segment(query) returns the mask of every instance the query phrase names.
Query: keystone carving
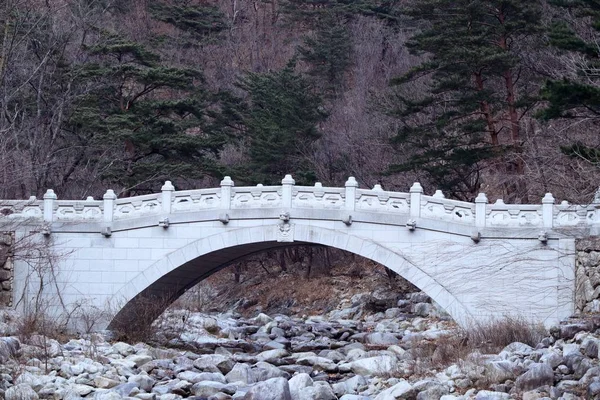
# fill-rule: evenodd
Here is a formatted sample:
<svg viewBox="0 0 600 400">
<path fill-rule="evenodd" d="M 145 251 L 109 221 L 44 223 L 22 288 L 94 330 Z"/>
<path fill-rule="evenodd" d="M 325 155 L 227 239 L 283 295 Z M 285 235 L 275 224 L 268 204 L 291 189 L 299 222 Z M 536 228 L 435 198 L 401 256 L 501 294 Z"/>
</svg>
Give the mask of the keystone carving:
<svg viewBox="0 0 600 400">
<path fill-rule="evenodd" d="M 278 225 L 278 233 L 277 242 L 294 242 L 294 225 L 290 223 L 290 212 L 281 212 L 279 218 L 281 222 Z"/>
</svg>

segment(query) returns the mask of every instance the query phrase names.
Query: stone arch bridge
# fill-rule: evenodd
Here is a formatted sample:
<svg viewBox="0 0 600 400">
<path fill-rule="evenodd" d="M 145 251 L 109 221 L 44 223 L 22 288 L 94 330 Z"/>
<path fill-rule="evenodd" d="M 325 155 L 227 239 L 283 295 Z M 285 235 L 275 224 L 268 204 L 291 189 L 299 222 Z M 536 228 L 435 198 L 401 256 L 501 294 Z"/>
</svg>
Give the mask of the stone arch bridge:
<svg viewBox="0 0 600 400">
<path fill-rule="evenodd" d="M 518 315 L 550 325 L 574 313 L 575 271 L 575 239 L 597 234 L 600 221 L 599 205 L 581 206 L 555 202 L 551 194 L 546 194 L 539 205 L 512 205 L 499 200 L 490 205 L 483 193 L 472 203 L 446 199 L 440 191 L 431 196 L 424 195 L 420 185 L 416 182 L 407 193 L 384 191 L 378 185 L 371 189 L 359 189 L 355 178 L 349 178 L 344 187 L 297 186 L 288 174 L 279 186 L 236 187 L 228 176 L 218 188 L 178 191 L 167 180 L 160 193 L 119 199 L 109 189 L 102 200 L 59 200 L 52 190 L 48 190 L 43 200 L 3 201 L 0 206 L 4 231 L 12 231 L 14 243 L 48 247 L 57 255 L 51 266 L 34 262 L 18 252 L 27 252 L 28 245 L 16 246 L 11 271 L 12 307 L 28 308 L 38 299 L 39 281 L 44 277 L 44 303 L 57 310 L 77 304 L 100 308 L 107 304 L 118 305 L 118 317 L 126 319 L 136 313 L 139 299 L 167 293 L 173 300 L 195 284 L 227 265 L 250 254 L 283 246 L 317 244 L 345 250 L 373 260 L 391 269 L 424 291 L 463 326 L 506 315 Z"/>
</svg>

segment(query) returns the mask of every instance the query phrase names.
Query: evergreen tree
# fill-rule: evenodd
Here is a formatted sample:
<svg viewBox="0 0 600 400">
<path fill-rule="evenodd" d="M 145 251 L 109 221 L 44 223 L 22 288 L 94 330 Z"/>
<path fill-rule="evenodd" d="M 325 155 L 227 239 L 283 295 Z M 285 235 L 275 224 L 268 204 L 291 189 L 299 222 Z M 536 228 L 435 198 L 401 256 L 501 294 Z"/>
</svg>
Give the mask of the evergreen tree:
<svg viewBox="0 0 600 400">
<path fill-rule="evenodd" d="M 312 35 L 305 38 L 302 46 L 298 49 L 302 60 L 310 64 L 311 67 L 310 74 L 316 77 L 324 80 L 326 90 L 330 92 L 335 92 L 341 85 L 343 80 L 343 76 L 350 63 L 350 57 L 352 49 L 351 39 L 346 27 L 343 23 L 336 23 L 332 20 L 322 26 Z"/>
<path fill-rule="evenodd" d="M 522 177 L 524 165 L 520 157 L 507 157 L 521 151 L 522 142 L 520 121 L 530 102 L 528 97 L 518 95 L 517 76 L 523 69 L 519 55 L 515 50 L 516 44 L 540 33 L 540 8 L 537 1 L 525 2 L 514 0 L 461 0 L 449 2 L 444 0 L 424 0 L 417 3 L 406 12 L 420 24 L 422 30 L 408 43 L 411 51 L 424 57 L 425 62 L 405 75 L 393 80 L 392 84 L 399 87 L 395 115 L 401 119 L 403 125 L 393 142 L 400 148 L 414 152 L 391 168 L 391 172 L 414 170 L 426 172 L 433 183 L 456 197 L 470 199 L 478 192 L 483 171 L 489 164 L 486 160 L 500 157 L 502 169 L 509 179 L 503 188 L 512 200 L 526 200 L 526 190 Z M 424 93 L 414 93 L 413 81 L 419 81 L 426 89 Z"/>
<path fill-rule="evenodd" d="M 218 33 L 228 28 L 225 18 L 222 12 L 215 7 L 207 5 L 195 5 L 186 3 L 180 4 L 169 4 L 165 2 L 154 0 L 149 3 L 149 9 L 154 19 L 168 23 L 190 36 L 191 40 L 189 40 L 185 43 L 192 45 L 197 44 L 198 40 L 203 41 L 208 38 L 211 34 Z"/>
<path fill-rule="evenodd" d="M 320 97 L 314 94 L 308 81 L 294 72 L 293 61 L 284 70 L 262 74 L 251 73 L 239 82 L 239 87 L 248 92 L 248 104 L 242 112 L 243 120 L 249 139 L 249 149 L 250 163 L 247 169 L 240 173 L 246 177 L 242 180 L 253 183 L 279 184 L 285 174 L 293 174 L 299 184 L 315 183 L 315 174 L 305 159 L 313 143 L 320 135 L 317 125 L 327 117 L 322 109 Z"/>
<path fill-rule="evenodd" d="M 208 129 L 210 125 L 204 111 L 207 107 L 206 95 L 202 89 L 202 76 L 200 72 L 192 69 L 167 67 L 160 65 L 158 56 L 141 45 L 110 35 L 100 44 L 87 49 L 95 62 L 87 64 L 78 71 L 82 85 L 89 85 L 91 89 L 82 99 L 69 122 L 69 129 L 80 132 L 80 136 L 87 135 L 91 144 L 102 150 L 112 145 L 111 158 L 105 152 L 97 154 L 105 161 L 104 178 L 120 185 L 127 190 L 152 190 L 156 183 L 168 178 L 184 177 L 188 179 L 197 178 L 215 170 L 215 154 L 225 142 L 223 136 Z"/>
<path fill-rule="evenodd" d="M 550 44 L 570 55 L 569 60 L 578 60 L 569 69 L 573 71 L 560 80 L 552 80 L 547 82 L 542 93 L 543 99 L 547 101 L 546 108 L 538 114 L 543 119 L 563 119 L 596 121 L 600 120 L 600 76 L 598 72 L 600 65 L 600 52 L 597 47 L 600 39 L 600 3 L 592 0 L 555 0 L 551 2 L 557 7 L 557 12 L 548 34 Z M 564 153 L 596 164 L 600 163 L 600 148 L 592 147 L 581 142 L 577 142 L 562 148 Z"/>
</svg>

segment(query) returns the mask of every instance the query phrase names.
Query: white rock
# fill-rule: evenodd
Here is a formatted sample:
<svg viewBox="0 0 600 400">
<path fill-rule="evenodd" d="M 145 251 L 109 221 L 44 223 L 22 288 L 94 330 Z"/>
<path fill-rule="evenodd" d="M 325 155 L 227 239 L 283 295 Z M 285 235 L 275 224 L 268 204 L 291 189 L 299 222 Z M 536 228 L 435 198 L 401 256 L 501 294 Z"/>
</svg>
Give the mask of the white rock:
<svg viewBox="0 0 600 400">
<path fill-rule="evenodd" d="M 18 384 L 11 387 L 6 390 L 4 394 L 4 400 L 38 400 L 39 398 L 38 394 L 34 391 L 32 387 L 27 384 Z"/>
<path fill-rule="evenodd" d="M 290 393 L 288 381 L 284 378 L 273 378 L 256 384 L 250 388 L 244 397 L 244 400 L 292 400 Z"/>
<path fill-rule="evenodd" d="M 378 394 L 375 398 L 375 400 L 394 400 L 402 397 L 400 396 L 405 396 L 409 394 L 413 389 L 412 385 L 403 379 L 402 381 L 387 389 Z"/>
<path fill-rule="evenodd" d="M 506 393 L 491 391 L 485 390 L 481 390 L 483 391 L 479 391 L 475 397 L 475 400 L 508 400 L 510 399 L 510 395 Z"/>
<path fill-rule="evenodd" d="M 309 374 L 305 373 L 300 373 L 293 376 L 288 382 L 290 393 L 293 400 L 298 399 L 300 391 L 305 388 L 313 385 L 313 381 Z"/>
<path fill-rule="evenodd" d="M 370 376 L 374 376 L 387 375 L 397 370 L 398 366 L 396 358 L 388 355 L 383 355 L 356 360 L 349 363 L 341 364 L 338 367 L 340 371 L 350 371 L 350 370 L 356 374 Z"/>
</svg>

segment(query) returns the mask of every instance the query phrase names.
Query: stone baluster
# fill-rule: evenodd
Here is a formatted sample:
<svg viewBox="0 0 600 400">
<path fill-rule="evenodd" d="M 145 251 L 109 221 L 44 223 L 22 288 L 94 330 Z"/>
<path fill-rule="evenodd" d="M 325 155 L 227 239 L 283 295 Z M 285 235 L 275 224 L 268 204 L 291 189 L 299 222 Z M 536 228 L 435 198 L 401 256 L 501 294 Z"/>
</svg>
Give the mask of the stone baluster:
<svg viewBox="0 0 600 400">
<path fill-rule="evenodd" d="M 546 193 L 542 200 L 542 210 L 543 226 L 546 228 L 553 228 L 553 209 L 555 200 L 551 193 Z"/>
<path fill-rule="evenodd" d="M 356 192 L 358 187 L 358 183 L 354 177 L 349 177 L 345 184 L 345 209 L 349 211 L 354 211 L 356 202 Z"/>
<path fill-rule="evenodd" d="M 410 217 L 415 218 L 420 217 L 421 209 L 421 198 L 423 191 L 423 189 L 419 182 L 415 182 L 410 189 Z"/>
<path fill-rule="evenodd" d="M 53 222 L 54 207 L 54 203 L 57 199 L 57 195 L 55 193 L 52 189 L 48 189 L 46 193 L 45 193 L 43 197 L 44 201 L 43 212 L 44 222 Z"/>
<path fill-rule="evenodd" d="M 104 222 L 109 223 L 113 221 L 114 213 L 114 207 L 115 201 L 117 197 L 112 189 L 108 189 L 103 197 L 104 204 L 103 205 L 103 217 Z"/>
<path fill-rule="evenodd" d="M 482 228 L 486 226 L 486 206 L 488 202 L 488 199 L 485 193 L 479 193 L 475 200 L 475 224 L 477 228 Z"/>
<path fill-rule="evenodd" d="M 292 189 L 295 181 L 289 173 L 282 179 L 282 204 L 284 208 L 292 208 Z"/>
<path fill-rule="evenodd" d="M 165 181 L 164 185 L 161 187 L 162 195 L 162 212 L 165 214 L 170 214 L 172 207 L 172 201 L 173 193 L 175 189 L 171 181 Z"/>
</svg>

